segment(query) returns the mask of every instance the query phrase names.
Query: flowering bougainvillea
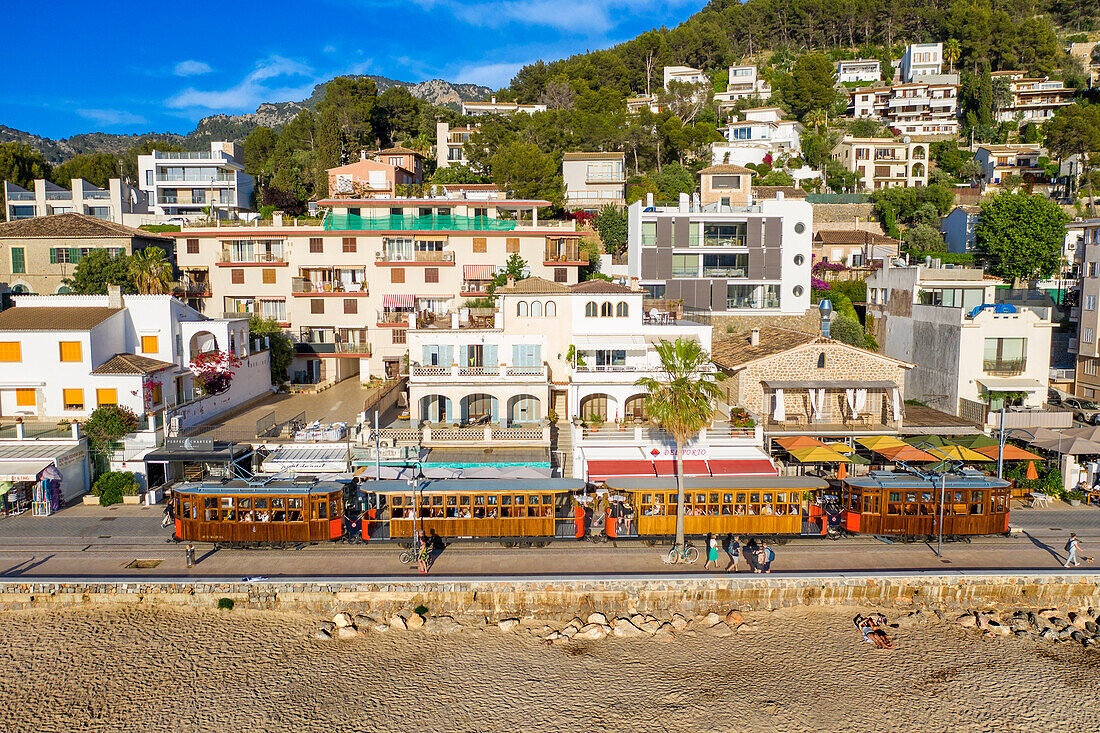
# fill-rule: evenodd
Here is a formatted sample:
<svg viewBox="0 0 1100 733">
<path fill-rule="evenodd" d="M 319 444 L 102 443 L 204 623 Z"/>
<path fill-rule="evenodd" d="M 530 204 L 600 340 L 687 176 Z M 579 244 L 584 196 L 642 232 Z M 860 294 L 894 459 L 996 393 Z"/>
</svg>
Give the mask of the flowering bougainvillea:
<svg viewBox="0 0 1100 733">
<path fill-rule="evenodd" d="M 830 284 L 824 280 L 816 277 L 811 277 L 811 286 L 814 291 L 825 291 L 830 290 Z"/>
<path fill-rule="evenodd" d="M 830 271 L 837 272 L 846 270 L 847 268 L 843 263 L 822 261 L 818 261 L 813 264 L 812 271 L 816 273 Z"/>
<path fill-rule="evenodd" d="M 199 355 L 189 364 L 196 382 L 206 394 L 215 394 L 223 392 L 229 388 L 234 373 L 241 363 L 240 359 L 235 353 L 220 351 L 209 351 Z"/>
</svg>

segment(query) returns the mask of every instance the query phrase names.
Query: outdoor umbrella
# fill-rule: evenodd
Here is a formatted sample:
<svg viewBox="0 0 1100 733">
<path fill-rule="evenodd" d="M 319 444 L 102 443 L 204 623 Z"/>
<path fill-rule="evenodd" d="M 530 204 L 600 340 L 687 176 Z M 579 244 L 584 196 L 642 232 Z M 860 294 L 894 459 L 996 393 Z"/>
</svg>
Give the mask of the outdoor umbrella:
<svg viewBox="0 0 1100 733">
<path fill-rule="evenodd" d="M 871 460 L 865 457 L 855 453 L 853 453 L 848 455 L 849 462 L 853 465 L 867 465 L 871 463 Z"/>
<path fill-rule="evenodd" d="M 1035 467 L 1034 461 L 1029 461 L 1025 475 L 1027 480 L 1036 480 L 1038 477 L 1037 471 Z"/>
<path fill-rule="evenodd" d="M 1025 440 L 1030 444 L 1036 444 L 1041 441 L 1050 440 L 1056 441 L 1063 437 L 1062 431 L 1055 431 L 1045 428 L 1037 428 L 1034 432 L 1034 437 L 1028 436 L 1021 434 L 1020 439 Z M 1007 433 L 1011 434 L 1012 430 L 1008 430 Z"/>
<path fill-rule="evenodd" d="M 13 482 L 9 481 L 0 482 L 0 496 L 6 495 L 14 486 Z"/>
<path fill-rule="evenodd" d="M 825 447 L 824 443 L 818 439 L 807 436 L 790 436 L 788 437 L 775 438 L 773 441 L 789 452 L 799 449 Z"/>
<path fill-rule="evenodd" d="M 902 443 L 902 446 L 878 448 L 874 450 L 893 461 L 912 462 L 934 462 L 938 460 L 936 456 L 912 446 Z"/>
<path fill-rule="evenodd" d="M 881 448 L 889 448 L 912 447 L 903 441 L 893 436 L 871 436 L 867 437 L 859 438 L 855 441 L 867 449 L 877 451 Z"/>
<path fill-rule="evenodd" d="M 835 451 L 822 445 L 818 447 L 796 449 L 789 452 L 791 456 L 801 463 L 845 463 L 850 462 L 849 457 Z"/>
<path fill-rule="evenodd" d="M 1005 444 L 1003 451 L 1003 459 L 1012 461 L 1027 460 L 1043 460 L 1042 457 L 1013 445 Z M 979 453 L 983 454 L 992 460 L 996 460 L 998 456 L 999 446 L 994 445 L 975 449 Z"/>
<path fill-rule="evenodd" d="M 934 446 L 938 447 L 956 445 L 956 443 L 949 441 L 938 435 L 928 435 L 926 436 L 914 436 L 904 439 L 904 442 L 915 447 L 922 448 L 925 446 Z"/>
<path fill-rule="evenodd" d="M 844 463 L 841 463 L 838 468 L 836 475 L 837 479 L 845 479 L 847 476 L 846 467 Z"/>
<path fill-rule="evenodd" d="M 1000 443 L 997 439 L 983 434 L 972 434 L 974 435 L 958 436 L 953 439 L 953 443 L 975 450 L 990 446 L 996 446 Z"/>
<path fill-rule="evenodd" d="M 856 450 L 851 446 L 843 442 L 836 442 L 825 443 L 825 446 L 844 454 L 852 454 Z"/>
<path fill-rule="evenodd" d="M 986 462 L 994 460 L 982 453 L 959 445 L 944 445 L 944 446 L 927 449 L 929 453 L 940 458 L 949 457 L 954 460 L 968 462 Z"/>
<path fill-rule="evenodd" d="M 1100 454 L 1100 444 L 1082 438 L 1069 436 L 1058 438 L 1048 438 L 1033 442 L 1032 445 L 1047 450 L 1070 455 L 1085 455 Z"/>
<path fill-rule="evenodd" d="M 1090 441 L 1100 443 L 1100 426 L 1084 426 L 1061 431 L 1061 435 L 1083 438 Z"/>
</svg>

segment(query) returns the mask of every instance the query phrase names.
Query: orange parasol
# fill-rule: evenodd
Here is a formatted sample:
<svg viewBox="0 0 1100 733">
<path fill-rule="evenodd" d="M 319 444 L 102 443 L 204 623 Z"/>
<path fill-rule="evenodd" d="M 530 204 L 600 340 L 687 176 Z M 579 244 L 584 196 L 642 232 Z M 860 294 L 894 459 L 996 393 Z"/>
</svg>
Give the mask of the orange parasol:
<svg viewBox="0 0 1100 733">
<path fill-rule="evenodd" d="M 934 462 L 938 460 L 936 456 L 903 443 L 903 446 L 886 448 L 875 449 L 875 451 L 893 461 L 916 462 Z"/>
<path fill-rule="evenodd" d="M 1004 460 L 1012 461 L 1025 460 L 1043 460 L 1041 456 L 1035 454 L 1010 444 L 1004 446 L 1003 456 Z M 994 445 L 973 449 L 977 452 L 995 460 L 998 456 L 998 446 Z"/>
<path fill-rule="evenodd" d="M 823 442 L 809 436 L 791 436 L 787 437 L 776 438 L 772 441 L 786 450 L 791 451 L 799 449 L 825 447 Z"/>
<path fill-rule="evenodd" d="M 836 475 L 837 479 L 845 479 L 847 476 L 845 463 L 840 463 Z"/>
<path fill-rule="evenodd" d="M 1038 477 L 1037 471 L 1034 464 L 1034 461 L 1029 461 L 1026 473 L 1026 479 L 1031 480 L 1036 480 Z"/>
</svg>

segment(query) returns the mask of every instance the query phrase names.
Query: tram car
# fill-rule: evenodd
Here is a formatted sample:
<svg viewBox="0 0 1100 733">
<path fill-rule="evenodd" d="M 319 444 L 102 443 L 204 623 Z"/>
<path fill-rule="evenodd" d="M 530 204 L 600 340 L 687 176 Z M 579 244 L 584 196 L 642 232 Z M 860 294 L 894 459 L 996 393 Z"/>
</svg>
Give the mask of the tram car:
<svg viewBox="0 0 1100 733">
<path fill-rule="evenodd" d="M 344 536 L 345 491 L 351 485 L 348 481 L 302 476 L 291 479 L 257 476 L 247 480 L 215 481 L 179 484 L 174 488 L 171 500 L 175 515 L 175 540 L 238 545 L 270 545 L 323 542 L 338 539 Z"/>
<path fill-rule="evenodd" d="M 939 533 L 938 520 L 942 511 L 944 535 L 963 537 L 1004 533 L 1009 531 L 1009 514 L 1010 482 L 965 469 L 960 474 L 931 478 L 889 471 L 876 472 L 843 480 L 841 490 L 843 525 L 849 532 L 866 534 L 915 537 L 931 536 Z"/>
</svg>

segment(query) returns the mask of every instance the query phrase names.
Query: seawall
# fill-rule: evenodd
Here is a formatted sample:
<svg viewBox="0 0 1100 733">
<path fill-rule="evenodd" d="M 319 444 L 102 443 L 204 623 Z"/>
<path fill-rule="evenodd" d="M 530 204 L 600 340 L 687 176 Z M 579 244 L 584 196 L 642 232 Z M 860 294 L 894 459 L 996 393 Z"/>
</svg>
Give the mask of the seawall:
<svg viewBox="0 0 1100 733">
<path fill-rule="evenodd" d="M 944 609 L 986 607 L 1100 607 L 1100 574 L 1059 572 L 1046 573 L 961 571 L 953 573 L 886 573 L 882 574 L 706 577 L 494 578 L 334 579 L 330 580 L 288 579 L 255 581 L 147 580 L 0 581 L 0 609 L 87 607 L 99 604 L 121 604 L 139 606 L 215 607 L 221 598 L 231 598 L 236 608 L 265 609 L 330 613 L 341 610 L 388 613 L 422 605 L 433 614 L 472 615 L 531 615 L 542 618 L 571 617 L 593 611 L 609 613 L 697 613 L 730 608 L 754 610 L 796 606 L 854 605 L 909 608 L 921 606 Z"/>
</svg>

